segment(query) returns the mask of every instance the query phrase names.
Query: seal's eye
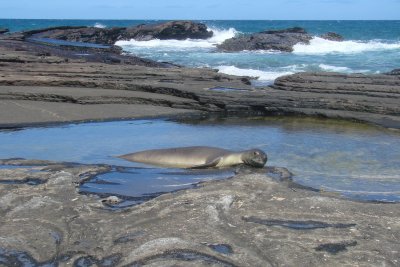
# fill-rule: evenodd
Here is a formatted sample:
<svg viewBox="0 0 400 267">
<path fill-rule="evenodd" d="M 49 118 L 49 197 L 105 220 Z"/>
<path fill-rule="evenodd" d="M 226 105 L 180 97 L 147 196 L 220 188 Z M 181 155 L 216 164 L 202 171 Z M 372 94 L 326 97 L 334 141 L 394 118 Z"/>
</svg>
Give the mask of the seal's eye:
<svg viewBox="0 0 400 267">
<path fill-rule="evenodd" d="M 255 155 L 259 155 L 259 152 L 258 151 L 254 151 L 253 154 Z"/>
</svg>

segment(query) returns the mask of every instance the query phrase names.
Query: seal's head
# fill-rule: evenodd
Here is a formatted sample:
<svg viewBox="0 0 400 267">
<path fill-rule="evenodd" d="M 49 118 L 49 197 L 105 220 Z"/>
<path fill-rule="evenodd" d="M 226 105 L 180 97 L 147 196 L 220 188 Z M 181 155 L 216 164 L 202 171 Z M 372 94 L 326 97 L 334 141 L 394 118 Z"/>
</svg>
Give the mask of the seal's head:
<svg viewBox="0 0 400 267">
<path fill-rule="evenodd" d="M 267 161 L 267 157 L 266 153 L 261 150 L 257 149 L 253 149 L 243 152 L 242 157 L 243 162 L 247 165 L 254 166 L 252 167 L 263 168 Z"/>
</svg>

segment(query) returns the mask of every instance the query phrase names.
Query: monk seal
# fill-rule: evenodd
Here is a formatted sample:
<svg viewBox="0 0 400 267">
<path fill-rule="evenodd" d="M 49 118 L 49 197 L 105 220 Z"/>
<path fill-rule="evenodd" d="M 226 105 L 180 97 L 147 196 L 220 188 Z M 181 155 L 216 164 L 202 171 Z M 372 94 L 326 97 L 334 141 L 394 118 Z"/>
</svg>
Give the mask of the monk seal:
<svg viewBox="0 0 400 267">
<path fill-rule="evenodd" d="M 224 167 L 228 167 L 243 164 L 258 168 L 262 168 L 267 162 L 267 155 L 262 150 L 254 149 L 236 152 L 224 149 L 214 147 L 198 146 L 191 147 L 187 147 L 149 150 L 118 156 L 121 158 L 130 161 L 143 163 L 167 167 L 188 168 L 204 168 L 215 167 L 219 168 Z"/>
</svg>

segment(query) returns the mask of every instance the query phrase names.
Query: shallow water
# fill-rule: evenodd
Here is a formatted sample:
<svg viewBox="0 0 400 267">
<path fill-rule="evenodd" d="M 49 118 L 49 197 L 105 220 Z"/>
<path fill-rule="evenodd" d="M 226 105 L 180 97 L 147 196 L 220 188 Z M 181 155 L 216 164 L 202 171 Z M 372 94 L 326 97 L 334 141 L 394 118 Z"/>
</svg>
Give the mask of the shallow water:
<svg viewBox="0 0 400 267">
<path fill-rule="evenodd" d="M 109 173 L 99 176 L 95 179 L 106 182 L 97 182 L 86 183 L 83 190 L 91 192 L 136 196 L 176 190 L 189 187 L 194 183 L 207 179 L 218 179 L 232 176 L 233 170 L 196 172 L 183 170 L 155 168 L 122 160 L 114 156 L 148 149 L 198 145 L 215 146 L 233 150 L 242 150 L 252 148 L 258 148 L 265 151 L 269 158 L 267 165 L 285 167 L 294 173 L 293 181 L 325 191 L 334 192 L 357 199 L 379 201 L 400 201 L 400 133 L 364 124 L 333 120 L 298 118 L 255 118 L 249 119 L 231 118 L 199 121 L 138 120 L 75 124 L 38 128 L 29 128 L 17 131 L 0 131 L 0 158 L 10 158 L 21 157 L 25 158 L 86 163 L 100 163 L 128 167 L 124 169 L 119 168 Z"/>
</svg>

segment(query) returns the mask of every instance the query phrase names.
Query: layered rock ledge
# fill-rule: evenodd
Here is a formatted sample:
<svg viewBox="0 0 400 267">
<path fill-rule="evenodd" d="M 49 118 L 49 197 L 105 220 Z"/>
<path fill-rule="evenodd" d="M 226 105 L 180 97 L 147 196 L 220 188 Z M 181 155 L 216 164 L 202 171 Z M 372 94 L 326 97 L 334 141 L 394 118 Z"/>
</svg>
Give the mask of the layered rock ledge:
<svg viewBox="0 0 400 267">
<path fill-rule="evenodd" d="M 319 73 L 301 73 L 278 78 L 273 86 L 253 88 L 249 78 L 222 74 L 207 68 L 186 68 L 167 63 L 157 62 L 123 54 L 119 48 L 112 46 L 95 46 L 91 43 L 68 43 L 54 44 L 31 41 L 20 34 L 0 36 L 0 123 L 2 127 L 11 127 L 18 124 L 128 118 L 180 114 L 207 113 L 269 115 L 311 115 L 365 121 L 392 128 L 400 128 L 400 109 L 399 105 L 400 87 L 400 77 L 397 70 L 384 74 L 365 75 L 361 74 Z M 286 34 L 287 30 L 269 32 L 265 34 Z M 289 30 L 295 34 L 304 34 L 302 29 Z"/>
<path fill-rule="evenodd" d="M 278 181 L 266 175 L 265 169 L 257 173 L 241 173 L 230 179 L 203 183 L 198 189 L 190 189 L 162 195 L 143 204 L 118 210 L 112 209 L 103 199 L 96 196 L 79 194 L 77 186 L 96 174 L 110 170 L 110 166 L 85 165 L 23 160 L 1 160 L 0 164 L 12 165 L 9 169 L 0 168 L 0 264 L 37 266 L 41 265 L 104 266 L 175 266 L 181 264 L 193 266 L 330 266 L 344 265 L 381 266 L 397 266 L 400 255 L 400 223 L 399 204 L 363 203 L 339 198 L 333 195 L 303 189 L 288 181 Z"/>
<path fill-rule="evenodd" d="M 272 87 L 255 88 L 250 85 L 249 77 L 241 77 L 222 74 L 210 69 L 195 69 L 169 66 L 165 64 L 122 56 L 121 62 L 110 64 L 101 63 L 101 52 L 97 62 L 88 62 L 88 59 L 44 55 L 38 56 L 36 51 L 17 51 L 7 46 L 0 46 L 0 119 L 2 127 L 10 127 L 16 124 L 25 124 L 45 122 L 59 122 L 104 119 L 129 118 L 178 114 L 212 112 L 227 114 L 284 115 L 311 115 L 365 121 L 392 128 L 400 128 L 400 107 L 399 103 L 400 89 L 400 75 L 376 74 L 372 75 L 329 73 L 300 73 L 279 78 Z M 141 65 L 132 65 L 131 60 L 135 60 Z M 26 44 L 22 41 L 18 47 L 22 47 Z M 55 49 L 60 53 L 65 50 Z"/>
</svg>

